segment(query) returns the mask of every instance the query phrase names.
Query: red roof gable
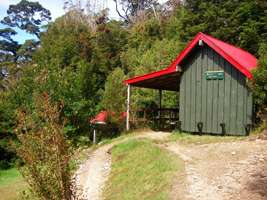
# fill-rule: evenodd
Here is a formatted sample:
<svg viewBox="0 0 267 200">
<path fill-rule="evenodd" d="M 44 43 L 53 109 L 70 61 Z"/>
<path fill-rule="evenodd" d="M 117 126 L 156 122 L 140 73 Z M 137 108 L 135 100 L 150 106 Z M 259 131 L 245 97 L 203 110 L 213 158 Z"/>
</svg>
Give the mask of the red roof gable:
<svg viewBox="0 0 267 200">
<path fill-rule="evenodd" d="M 219 40 L 210 36 L 200 32 L 195 37 L 170 65 L 170 66 L 165 69 L 151 73 L 136 77 L 129 79 L 124 82 L 127 84 L 132 84 L 141 81 L 158 77 L 177 72 L 177 65 L 179 65 L 191 51 L 198 43 L 201 40 L 220 55 L 230 63 L 248 78 L 251 79 L 253 78 L 251 71 L 252 69 L 256 68 L 257 64 L 257 60 L 254 56 L 247 52 L 241 49 L 229 44 Z"/>
</svg>

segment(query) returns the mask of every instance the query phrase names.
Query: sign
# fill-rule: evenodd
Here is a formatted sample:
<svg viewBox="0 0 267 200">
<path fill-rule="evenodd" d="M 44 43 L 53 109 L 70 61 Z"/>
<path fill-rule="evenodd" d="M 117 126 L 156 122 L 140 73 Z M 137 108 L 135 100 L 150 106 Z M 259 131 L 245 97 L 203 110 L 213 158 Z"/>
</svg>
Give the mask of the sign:
<svg viewBox="0 0 267 200">
<path fill-rule="evenodd" d="M 207 71 L 206 70 L 205 75 L 206 80 L 223 80 L 224 78 L 224 71 Z"/>
</svg>

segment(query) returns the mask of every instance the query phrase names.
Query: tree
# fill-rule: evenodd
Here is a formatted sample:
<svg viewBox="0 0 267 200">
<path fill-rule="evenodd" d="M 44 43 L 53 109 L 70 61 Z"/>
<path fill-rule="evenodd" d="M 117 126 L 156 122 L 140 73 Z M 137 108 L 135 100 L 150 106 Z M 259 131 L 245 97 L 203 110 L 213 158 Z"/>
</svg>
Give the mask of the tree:
<svg viewBox="0 0 267 200">
<path fill-rule="evenodd" d="M 117 67 L 121 67 L 120 53 L 124 51 L 125 50 L 125 46 L 127 43 L 127 31 L 122 27 L 122 23 L 120 22 L 115 21 L 111 21 L 103 24 L 99 24 L 97 30 L 95 38 L 92 41 L 94 46 L 94 50 L 92 55 L 92 59 L 91 63 L 96 67 L 103 76 L 104 79 L 102 79 L 103 83 L 103 87 L 104 86 L 104 82 L 111 71 L 115 69 Z"/>
<path fill-rule="evenodd" d="M 20 64 L 24 64 L 31 61 L 32 59 L 32 57 L 34 53 L 37 49 L 39 42 L 35 40 L 26 40 L 20 47 L 17 52 L 17 55 L 18 59 L 17 59 Z"/>
<path fill-rule="evenodd" d="M 106 110 L 110 112 L 114 112 L 116 116 L 120 116 L 122 112 L 126 111 L 125 110 L 126 90 L 126 88 L 123 82 L 126 78 L 125 74 L 124 73 L 121 68 L 115 68 L 110 74 L 107 78 L 107 80 L 105 84 L 105 88 L 101 105 Z"/>
<path fill-rule="evenodd" d="M 267 27 L 266 18 L 267 2 L 259 0 L 254 1 L 248 0 L 239 0 L 233 1 L 231 0 L 223 1 L 205 0 L 207 1 L 195 0 L 187 0 L 184 2 L 185 6 L 185 11 L 181 16 L 179 7 L 176 13 L 179 18 L 181 23 L 180 30 L 176 30 L 180 34 L 182 42 L 186 42 L 190 40 L 200 31 L 209 34 L 245 49 L 258 57 L 258 51 L 261 43 L 267 42 L 266 40 L 267 36 Z"/>
<path fill-rule="evenodd" d="M 0 61 L 1 63 L 5 62 L 9 62 L 16 61 L 17 57 L 17 50 L 18 50 L 20 46 L 17 42 L 12 39 L 12 36 L 16 35 L 17 33 L 16 31 L 10 28 L 2 28 L 4 29 L 0 29 L 0 50 L 1 48 L 0 57 Z"/>
<path fill-rule="evenodd" d="M 134 18 L 136 17 L 143 12 L 150 8 L 155 9 L 154 7 L 158 4 L 157 1 L 158 0 L 114 0 L 114 1 L 116 5 L 116 10 L 119 16 L 127 23 L 132 23 Z M 120 12 L 122 11 L 123 13 Z"/>
<path fill-rule="evenodd" d="M 88 118 L 92 117 L 96 111 L 97 103 L 100 98 L 98 93 L 99 89 L 104 87 L 105 74 L 103 76 L 102 67 L 100 63 L 104 61 L 93 56 L 99 52 L 96 48 L 100 48 L 92 41 L 93 36 L 91 30 L 84 21 L 78 21 L 67 13 L 67 14 L 58 19 L 49 25 L 47 31 L 41 38 L 40 47 L 35 54 L 33 59 L 36 64 L 37 62 L 35 79 L 38 83 L 33 89 L 33 91 L 43 92 L 47 91 L 51 94 L 51 99 L 56 102 L 63 101 L 64 103 L 63 115 L 68 119 L 66 134 L 71 139 L 76 140 L 80 136 L 87 133 L 90 128 L 88 125 Z M 23 99 L 23 96 L 27 96 L 27 92 L 22 95 L 16 95 Z M 20 86 L 25 89 L 25 84 Z M 31 84 L 26 86 L 31 89 Z"/>
<path fill-rule="evenodd" d="M 0 29 L 0 50 L 1 48 L 0 55 L 0 91 L 3 90 L 7 90 L 10 86 L 10 77 L 14 74 L 12 73 L 16 73 L 15 64 L 18 58 L 17 52 L 20 47 L 20 46 L 17 42 L 12 39 L 12 35 L 13 36 L 17 34 L 13 29 L 9 28 L 3 28 L 5 29 Z"/>
<path fill-rule="evenodd" d="M 5 92 L 1 92 L 0 90 L 0 169 L 5 169 L 10 167 L 13 166 L 16 160 L 15 150 L 11 147 L 10 142 L 11 139 L 14 139 L 13 130 L 13 128 L 15 124 L 15 119 L 14 106 L 10 100 L 9 101 L 8 94 Z"/>
<path fill-rule="evenodd" d="M 38 2 L 32 2 L 25 0 L 21 0 L 18 4 L 14 5 L 10 5 L 8 10 L 7 11 L 8 16 L 4 17 L 4 18 L 1 22 L 6 25 L 12 27 L 16 27 L 27 32 L 31 34 L 33 34 L 38 38 L 40 38 L 41 31 L 41 27 L 44 23 L 48 23 L 51 19 L 51 15 L 50 11 L 42 7 L 42 5 Z"/>
<path fill-rule="evenodd" d="M 251 86 L 253 90 L 254 102 L 256 106 L 256 110 L 258 113 L 258 117 L 259 117 L 261 121 L 264 113 L 266 116 L 267 110 L 266 111 L 267 107 L 267 44 L 265 43 L 264 42 L 261 46 L 259 53 L 260 57 L 258 64 L 258 67 L 253 71 L 254 78 L 252 81 L 252 82 Z"/>
<path fill-rule="evenodd" d="M 0 68 L 1 75 L 0 78 L 0 86 L 1 90 L 10 88 L 9 83 L 19 78 L 19 73 L 21 66 L 32 60 L 31 59 L 33 54 L 39 45 L 39 41 L 33 40 L 27 40 L 23 45 L 17 44 L 19 43 L 11 38 L 18 33 L 10 27 L 18 28 L 36 36 L 39 40 L 41 32 L 41 27 L 51 19 L 50 11 L 44 8 L 37 2 L 30 2 L 26 0 L 22 0 L 22 1 L 15 5 L 10 5 L 7 11 L 8 16 L 4 17 L 1 23 L 9 27 L 0 29 L 0 63 L 1 61 Z"/>
</svg>

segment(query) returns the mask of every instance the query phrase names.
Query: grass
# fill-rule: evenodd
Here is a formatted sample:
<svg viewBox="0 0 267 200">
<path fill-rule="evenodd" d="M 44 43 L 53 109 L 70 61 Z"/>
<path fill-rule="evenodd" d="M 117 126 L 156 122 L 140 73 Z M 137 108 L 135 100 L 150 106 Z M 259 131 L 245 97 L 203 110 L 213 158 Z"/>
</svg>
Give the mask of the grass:
<svg viewBox="0 0 267 200">
<path fill-rule="evenodd" d="M 0 199 L 3 200 L 15 200 L 19 198 L 19 193 L 25 189 L 26 189 L 27 186 L 22 177 L 17 169 L 13 168 L 12 169 L 4 170 L 0 170 L 0 192 L 1 196 Z"/>
<path fill-rule="evenodd" d="M 143 128 L 145 129 L 138 129 L 133 131 L 123 132 L 120 134 L 120 136 L 114 138 L 106 139 L 103 140 L 96 145 L 95 144 L 96 148 L 100 146 L 101 146 L 122 140 L 127 138 L 131 138 L 130 137 L 142 134 L 145 131 L 150 131 L 150 129 L 149 129 Z"/>
<path fill-rule="evenodd" d="M 257 136 L 261 134 L 266 128 L 267 130 L 267 121 L 265 121 L 261 123 L 257 128 L 252 131 L 251 135 L 253 136 Z"/>
<path fill-rule="evenodd" d="M 142 133 L 143 129 L 141 130 L 136 130 L 132 132 L 122 132 L 120 136 L 112 138 L 108 138 L 104 139 L 98 143 L 96 144 L 91 145 L 89 148 L 79 148 L 75 150 L 75 154 L 74 152 L 70 162 L 71 171 L 74 173 L 78 168 L 80 164 L 81 164 L 88 159 L 88 155 L 95 150 L 100 147 L 105 145 L 110 144 L 114 142 L 120 141 L 124 139 L 129 138 L 135 135 Z"/>
<path fill-rule="evenodd" d="M 117 145 L 112 150 L 112 168 L 110 176 L 103 193 L 104 199 L 107 200 L 158 200 L 169 199 L 169 195 L 173 179 L 178 172 L 183 170 L 183 162 L 177 159 L 177 156 L 159 148 L 151 141 L 143 139 L 143 140 L 132 139 L 128 141 Z"/>
<path fill-rule="evenodd" d="M 209 135 L 199 135 L 186 133 L 180 132 L 175 132 L 170 135 L 169 140 L 171 142 L 177 141 L 183 144 L 205 144 L 221 142 L 231 142 L 243 140 L 247 138 L 246 136 L 227 136 Z"/>
</svg>

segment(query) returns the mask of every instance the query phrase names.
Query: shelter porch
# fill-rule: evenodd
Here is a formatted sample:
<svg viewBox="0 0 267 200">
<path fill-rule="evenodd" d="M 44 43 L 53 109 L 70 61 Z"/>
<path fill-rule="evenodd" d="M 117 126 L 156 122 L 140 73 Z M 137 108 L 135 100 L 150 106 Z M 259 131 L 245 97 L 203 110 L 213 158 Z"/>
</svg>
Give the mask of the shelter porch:
<svg viewBox="0 0 267 200">
<path fill-rule="evenodd" d="M 130 128 L 130 124 L 150 124 L 151 122 L 156 125 L 154 128 L 160 130 L 168 130 L 172 129 L 179 128 L 180 125 L 179 120 L 179 112 L 178 105 L 174 108 L 162 108 L 162 99 L 163 91 L 174 91 L 179 92 L 180 76 L 180 72 L 178 71 L 163 74 L 157 72 L 164 72 L 164 70 L 156 72 L 156 76 L 152 77 L 148 75 L 155 75 L 155 73 L 147 74 L 146 77 L 141 77 L 137 82 L 136 80 L 130 83 L 127 83 L 127 110 L 126 125 L 126 129 L 129 130 Z M 158 90 L 159 98 L 158 104 L 158 108 L 138 110 L 130 110 L 130 103 L 131 91 L 132 87 L 146 88 L 151 89 Z"/>
</svg>

